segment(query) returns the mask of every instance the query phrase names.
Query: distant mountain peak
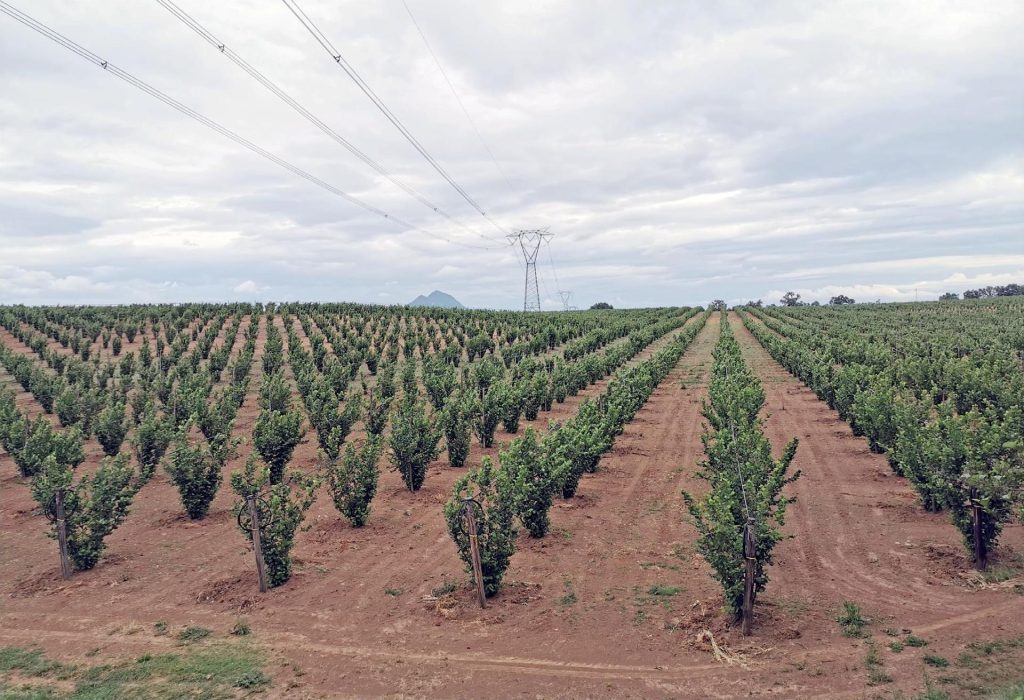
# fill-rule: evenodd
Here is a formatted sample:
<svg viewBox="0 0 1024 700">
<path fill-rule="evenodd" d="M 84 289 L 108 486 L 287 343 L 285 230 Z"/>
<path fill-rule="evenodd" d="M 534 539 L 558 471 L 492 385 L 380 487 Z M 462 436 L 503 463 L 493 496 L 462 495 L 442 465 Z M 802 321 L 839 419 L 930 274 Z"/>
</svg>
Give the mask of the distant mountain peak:
<svg viewBox="0 0 1024 700">
<path fill-rule="evenodd" d="M 456 299 L 448 294 L 438 290 L 434 290 L 428 296 L 419 295 L 407 305 L 414 307 L 430 307 L 451 308 L 464 309 L 466 307 Z"/>
</svg>

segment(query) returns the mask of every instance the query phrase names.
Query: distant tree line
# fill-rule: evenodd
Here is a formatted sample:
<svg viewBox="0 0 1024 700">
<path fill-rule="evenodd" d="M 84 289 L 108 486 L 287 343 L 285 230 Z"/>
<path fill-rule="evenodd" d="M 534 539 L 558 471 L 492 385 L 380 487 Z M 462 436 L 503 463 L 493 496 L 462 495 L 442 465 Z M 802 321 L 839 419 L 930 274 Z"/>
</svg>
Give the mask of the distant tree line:
<svg viewBox="0 0 1024 700">
<path fill-rule="evenodd" d="M 1024 284 L 1009 284 L 1001 286 L 989 286 L 972 290 L 968 290 L 963 293 L 963 299 L 975 299 L 1016 296 L 1024 296 Z M 801 299 L 801 295 L 792 291 L 787 291 L 779 300 L 780 305 L 790 307 L 809 305 Z M 839 294 L 830 298 L 829 305 L 850 305 L 856 303 L 855 299 L 843 294 Z M 960 300 L 960 295 L 954 292 L 946 292 L 939 297 L 940 301 Z M 747 306 L 762 307 L 764 303 L 760 300 L 754 301 L 747 301 Z M 813 306 L 820 305 L 816 301 L 809 304 Z"/>
<path fill-rule="evenodd" d="M 801 301 L 801 295 L 791 291 L 787 291 L 779 301 L 782 306 L 790 307 L 807 305 L 806 302 Z M 830 298 L 829 305 L 847 305 L 856 303 L 854 299 L 848 296 L 841 294 Z M 751 302 L 749 305 L 756 306 L 761 306 L 760 300 L 755 304 Z M 809 305 L 816 306 L 821 305 L 816 300 Z"/>
<path fill-rule="evenodd" d="M 972 290 L 968 290 L 963 293 L 963 299 L 973 299 L 1014 296 L 1024 296 L 1024 285 L 1018 284 L 1009 284 L 1002 286 L 989 286 Z"/>
<path fill-rule="evenodd" d="M 966 290 L 963 294 L 963 299 L 976 299 L 1015 296 L 1024 296 L 1024 285 L 1018 284 L 1009 284 L 1002 286 L 991 286 L 970 290 Z M 960 298 L 958 294 L 954 292 L 946 292 L 939 297 L 939 301 L 947 301 L 956 300 Z"/>
</svg>

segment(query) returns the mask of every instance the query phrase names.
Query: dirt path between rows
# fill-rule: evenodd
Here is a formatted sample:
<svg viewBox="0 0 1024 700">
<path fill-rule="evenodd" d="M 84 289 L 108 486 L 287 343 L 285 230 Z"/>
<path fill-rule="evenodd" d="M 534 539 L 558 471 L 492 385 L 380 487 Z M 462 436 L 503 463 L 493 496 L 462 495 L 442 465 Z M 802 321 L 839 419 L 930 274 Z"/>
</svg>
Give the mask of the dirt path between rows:
<svg viewBox="0 0 1024 700">
<path fill-rule="evenodd" d="M 923 651 L 955 655 L 965 642 L 1024 633 L 1024 598 L 1007 591 L 967 589 L 968 568 L 956 559 L 957 535 L 944 519 L 916 509 L 912 492 L 814 395 L 772 361 L 735 319 L 732 326 L 767 395 L 767 431 L 777 454 L 793 434 L 802 440 L 795 464 L 805 475 L 788 489 L 797 497 L 784 530 L 796 537 L 779 545 L 768 590 L 759 601 L 755 636 L 745 639 L 722 617 L 720 588 L 693 549 L 695 532 L 685 519 L 679 491 L 704 492 L 694 474 L 702 452 L 700 410 L 719 326 L 716 314 L 617 441 L 595 474 L 585 476 L 576 499 L 555 502 L 550 535 L 537 541 L 522 533 L 503 591 L 482 612 L 465 586 L 439 604 L 429 594 L 447 581 L 465 579 L 439 510 L 461 470 L 434 465 L 421 492 L 408 494 L 395 473 L 385 470 L 369 524 L 359 531 L 342 522 L 324 493 L 296 541 L 297 572 L 288 584 L 262 597 L 256 592 L 250 551 L 230 520 L 228 488 L 223 489 L 208 520 L 191 524 L 181 514 L 176 492 L 161 476 L 146 486 L 130 519 L 111 539 L 111 553 L 97 568 L 63 584 L 55 574 L 55 557 L 24 486 L 6 484 L 0 516 L 0 643 L 39 644 L 63 658 L 138 654 L 166 648 L 172 641 L 152 634 L 155 621 L 206 626 L 223 637 L 240 615 L 250 620 L 255 640 L 273 651 L 274 697 L 627 697 L 631 698 L 872 697 L 896 688 L 921 688 Z M 832 617 L 844 598 L 862 604 L 895 683 L 881 689 L 867 687 L 864 641 L 844 638 Z M 908 628 L 930 640 L 928 649 L 908 649 L 898 658 L 884 650 L 884 627 Z M 706 629 L 738 663 L 715 661 L 710 645 L 697 639 Z M 307 468 L 309 445 L 297 457 Z M 475 445 L 471 464 L 483 453 Z"/>
<path fill-rule="evenodd" d="M 844 599 L 857 603 L 874 622 L 870 627 L 882 652 L 890 640 L 884 629 L 909 630 L 930 640 L 926 651 L 906 649 L 899 654 L 882 653 L 886 670 L 899 686 L 920 688 L 924 669 L 919 659 L 924 653 L 945 654 L 954 660 L 969 642 L 1024 634 L 1024 599 L 1009 587 L 980 589 L 959 537 L 947 515 L 924 512 L 909 482 L 894 475 L 884 456 L 871 453 L 865 439 L 854 436 L 848 424 L 768 355 L 734 313 L 729 318 L 746 360 L 762 382 L 766 393 L 765 430 L 777 455 L 792 436 L 801 440 L 793 466 L 803 474 L 786 492 L 798 499 L 788 509 L 785 532 L 794 536 L 778 545 L 768 590 L 762 601 L 775 619 L 785 619 L 800 632 L 801 646 L 811 649 L 837 644 L 835 615 Z M 844 673 L 847 663 L 841 659 L 827 663 L 806 665 L 806 674 L 823 673 L 831 690 L 855 690 L 858 682 L 863 689 L 866 672 Z M 1021 550 L 1022 534 L 1020 525 L 1008 527 L 1003 539 L 1005 556 Z M 858 662 L 866 655 L 862 643 L 851 640 L 849 646 L 860 647 Z M 816 691 L 816 684 L 808 682 L 807 691 Z"/>
<path fill-rule="evenodd" d="M 423 601 L 446 580 L 465 580 L 439 510 L 461 470 L 433 467 L 423 490 L 413 495 L 404 490 L 397 475 L 385 470 L 369 524 L 359 531 L 342 522 L 324 494 L 296 542 L 297 573 L 288 584 L 262 597 L 255 591 L 250 553 L 230 519 L 223 488 L 208 519 L 194 524 L 182 517 L 173 487 L 160 477 L 147 484 L 129 521 L 111 537 L 111 551 L 98 568 L 63 584 L 53 573 L 52 546 L 31 508 L 27 489 L 14 486 L 6 496 L 1 528 L 9 564 L 0 575 L 0 640 L 7 643 L 37 642 L 63 655 L 135 653 L 153 641 L 152 624 L 161 619 L 173 626 L 198 623 L 223 634 L 240 614 L 250 619 L 257 641 L 269 645 L 287 666 L 273 670 L 278 690 L 292 684 L 288 696 L 335 694 L 362 696 L 399 692 L 415 696 L 464 697 L 524 695 L 567 696 L 609 693 L 645 696 L 662 681 L 679 675 L 683 636 L 673 619 L 686 613 L 680 578 L 694 565 L 691 530 L 680 522 L 679 492 L 699 454 L 701 382 L 718 331 L 714 318 L 629 426 L 594 475 L 586 475 L 575 500 L 555 502 L 550 535 L 533 541 L 523 532 L 503 591 L 483 612 L 474 606 L 470 590 L 459 590 L 453 606 Z M 688 674 L 697 665 L 718 668 L 709 655 L 689 656 Z M 652 595 L 646 592 L 657 584 L 680 594 Z M 713 591 L 705 573 L 698 578 Z"/>
</svg>

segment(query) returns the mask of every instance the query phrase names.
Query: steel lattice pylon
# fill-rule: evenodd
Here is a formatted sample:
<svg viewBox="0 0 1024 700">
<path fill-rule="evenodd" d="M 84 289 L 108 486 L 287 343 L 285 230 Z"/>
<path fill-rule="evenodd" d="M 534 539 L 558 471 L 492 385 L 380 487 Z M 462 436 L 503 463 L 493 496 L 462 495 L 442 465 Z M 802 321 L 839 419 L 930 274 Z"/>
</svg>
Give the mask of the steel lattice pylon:
<svg viewBox="0 0 1024 700">
<path fill-rule="evenodd" d="M 524 311 L 541 311 L 536 263 L 540 247 L 544 240 L 551 238 L 554 234 L 549 233 L 547 228 L 541 229 L 521 229 L 507 235 L 508 239 L 512 245 L 518 244 L 524 256 L 526 264 L 524 288 L 524 300 L 523 307 Z"/>
</svg>

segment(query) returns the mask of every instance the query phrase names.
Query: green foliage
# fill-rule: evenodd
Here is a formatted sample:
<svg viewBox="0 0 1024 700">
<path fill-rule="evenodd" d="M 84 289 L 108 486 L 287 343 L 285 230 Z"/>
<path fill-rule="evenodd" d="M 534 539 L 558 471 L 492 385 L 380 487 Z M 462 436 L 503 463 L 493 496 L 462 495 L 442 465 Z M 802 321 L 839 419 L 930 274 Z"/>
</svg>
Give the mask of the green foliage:
<svg viewBox="0 0 1024 700">
<path fill-rule="evenodd" d="M 538 372 L 526 382 L 522 397 L 523 416 L 529 421 L 536 420 L 541 409 L 550 410 L 553 398 L 551 394 L 550 386 L 546 373 Z"/>
<path fill-rule="evenodd" d="M 278 483 L 282 480 L 285 468 L 291 458 L 295 448 L 305 434 L 301 412 L 292 410 L 282 411 L 263 410 L 257 419 L 253 432 L 253 444 L 260 457 L 270 466 L 270 479 L 272 483 Z"/>
<path fill-rule="evenodd" d="M 20 445 L 20 441 L 14 438 L 20 438 L 24 428 L 24 419 L 17 406 L 14 393 L 5 388 L 0 388 L 0 445 L 9 453 L 13 453 L 16 445 Z M 13 429 L 18 426 L 17 436 L 12 435 Z"/>
<path fill-rule="evenodd" d="M 42 406 L 46 413 L 52 413 L 54 409 L 54 404 L 57 386 L 57 381 L 53 378 L 41 370 L 37 370 L 32 373 L 31 382 L 29 389 Z"/>
<path fill-rule="evenodd" d="M 401 375 L 401 383 L 404 395 L 416 394 L 418 390 L 416 375 L 416 363 L 410 359 L 403 364 Z"/>
<path fill-rule="evenodd" d="M 596 473 L 602 453 L 611 448 L 617 430 L 621 425 L 613 425 L 619 420 L 604 413 L 609 407 L 606 401 L 603 408 L 595 401 L 586 398 L 580 405 L 575 416 L 570 420 L 579 440 L 579 452 L 573 457 L 580 463 L 576 465 L 586 473 Z"/>
<path fill-rule="evenodd" d="M 283 341 L 280 333 L 274 321 L 276 317 L 271 313 L 265 317 L 266 339 L 262 360 L 263 370 L 266 375 L 272 375 L 282 368 L 284 362 Z"/>
<path fill-rule="evenodd" d="M 813 309 L 746 309 L 743 322 L 775 359 L 801 379 L 851 423 L 854 433 L 866 436 L 873 451 L 884 451 L 895 473 L 910 479 L 927 511 L 947 510 L 971 554 L 994 549 L 1002 529 L 1015 512 L 1024 512 L 1024 377 L 1021 373 L 1020 304 L 993 298 L 961 304 L 946 303 Z M 981 512 L 981 542 L 974 542 L 973 507 L 976 503 Z"/>
<path fill-rule="evenodd" d="M 75 467 L 85 460 L 82 431 L 77 425 L 59 432 L 55 430 L 45 415 L 38 415 L 32 422 L 19 414 L 7 427 L 5 447 L 16 463 L 22 476 L 31 477 L 41 473 L 47 458 L 52 455 L 59 466 Z"/>
<path fill-rule="evenodd" d="M 82 403 L 79 397 L 79 390 L 75 387 L 67 387 L 58 395 L 54 405 L 55 412 L 62 426 L 66 427 L 82 422 L 83 410 Z"/>
<path fill-rule="evenodd" d="M 401 401 L 392 421 L 392 426 L 389 442 L 390 450 L 389 455 L 393 468 L 400 473 L 409 491 L 417 491 L 424 482 L 428 466 L 439 454 L 440 431 L 433 417 L 428 415 L 425 404 L 415 395 L 405 395 Z"/>
<path fill-rule="evenodd" d="M 359 395 L 352 395 L 341 405 L 333 389 L 325 380 L 314 380 L 310 392 L 306 397 L 306 405 L 310 420 L 317 432 L 317 436 L 320 447 L 330 459 L 336 459 L 341 446 L 350 433 L 352 427 L 361 415 L 362 404 Z"/>
<path fill-rule="evenodd" d="M 439 426 L 444 436 L 449 463 L 453 467 L 461 467 L 465 465 L 469 455 L 472 430 L 472 421 L 473 403 L 471 399 L 459 391 L 449 396 L 438 418 Z"/>
<path fill-rule="evenodd" d="M 85 407 L 79 395 L 81 390 L 77 387 L 70 386 L 61 391 L 53 405 L 54 413 L 55 411 L 61 426 L 65 427 L 72 426 L 82 423 Z"/>
<path fill-rule="evenodd" d="M 235 642 L 214 644 L 181 644 L 174 654 L 146 654 L 133 658 L 112 660 L 96 665 L 78 662 L 71 664 L 59 662 L 46 657 L 40 650 L 0 646 L 0 694 L 11 700 L 54 700 L 59 697 L 80 700 L 175 700 L 179 698 L 203 698 L 209 700 L 240 697 L 239 689 L 247 696 L 270 686 L 270 678 L 260 669 L 264 662 L 263 654 L 253 645 Z M 30 684 L 22 683 L 27 678 L 32 680 Z M 12 672 L 21 678 L 12 677 Z"/>
<path fill-rule="evenodd" d="M 493 395 L 498 407 L 498 413 L 501 422 L 506 432 L 511 433 L 517 433 L 523 406 L 523 399 L 515 385 L 502 381 L 493 385 L 487 395 Z"/>
<path fill-rule="evenodd" d="M 708 561 L 723 589 L 727 610 L 738 619 L 742 611 L 745 572 L 744 533 L 748 526 L 754 527 L 756 560 L 754 578 L 755 595 L 764 590 L 768 582 L 767 567 L 771 562 L 773 548 L 781 539 L 786 505 L 791 501 L 781 495 L 783 487 L 797 478 L 799 473 L 786 476 L 798 444 L 796 438 L 789 442 L 778 460 L 772 458 L 770 443 L 762 432 L 758 413 L 765 399 L 759 382 L 743 361 L 739 347 L 723 315 L 720 340 L 715 349 L 709 391 L 710 403 L 705 404 L 704 415 L 709 423 L 702 438 L 706 456 L 697 475 L 712 486 L 707 495 L 699 501 L 684 491 L 683 497 L 698 534 L 697 551 Z"/>
<path fill-rule="evenodd" d="M 261 410 L 283 412 L 289 409 L 291 404 L 291 389 L 285 377 L 283 369 L 264 376 L 260 389 L 259 399 Z"/>
<path fill-rule="evenodd" d="M 212 631 L 207 628 L 196 626 L 186 626 L 177 636 L 178 640 L 185 643 L 192 643 L 201 641 L 211 636 Z"/>
<path fill-rule="evenodd" d="M 381 392 L 378 384 L 377 390 L 368 391 L 367 400 L 365 424 L 367 433 L 374 435 L 382 435 L 386 427 L 393 396 L 387 396 L 385 392 Z"/>
<path fill-rule="evenodd" d="M 394 362 L 389 362 L 380 366 L 377 373 L 376 380 L 376 388 L 380 396 L 381 403 L 385 403 L 389 405 L 391 400 L 396 395 L 395 380 L 397 370 L 397 366 Z"/>
<path fill-rule="evenodd" d="M 455 367 L 435 356 L 430 356 L 423 362 L 423 382 L 430 401 L 434 409 L 439 411 L 445 405 L 446 401 L 456 387 L 457 379 Z"/>
<path fill-rule="evenodd" d="M 181 377 L 173 387 L 167 399 L 168 412 L 177 427 L 181 427 L 194 416 L 202 414 L 212 386 L 209 375 L 205 374 L 195 373 Z"/>
<path fill-rule="evenodd" d="M 263 552 L 270 587 L 282 586 L 290 577 L 292 570 L 291 550 L 294 544 L 295 534 L 306 513 L 315 500 L 315 491 L 319 484 L 318 480 L 306 477 L 299 472 L 293 471 L 278 482 L 270 481 L 271 471 L 268 465 L 259 463 L 254 456 L 250 455 L 243 472 L 234 472 L 231 476 L 232 490 L 243 499 L 236 506 L 236 512 L 246 507 L 244 499 L 247 495 L 259 496 L 264 500 L 269 511 L 266 515 L 270 524 L 261 530 Z M 252 533 L 243 530 L 248 539 L 252 542 Z"/>
<path fill-rule="evenodd" d="M 326 482 L 336 508 L 355 528 L 364 526 L 369 516 L 371 503 L 376 493 L 380 471 L 378 463 L 383 447 L 382 437 L 370 435 L 360 447 L 348 443 L 340 459 L 328 461 L 325 466 Z"/>
<path fill-rule="evenodd" d="M 576 429 L 572 421 L 565 424 L 552 423 L 544 440 L 544 447 L 551 470 L 553 483 L 564 499 L 571 498 L 575 495 L 587 461 L 585 457 L 586 447 L 584 439 Z"/>
<path fill-rule="evenodd" d="M 483 364 L 482 362 L 493 359 L 493 356 L 485 359 L 484 355 L 489 352 L 493 352 L 494 348 L 494 341 L 482 332 L 470 338 L 466 345 L 466 349 L 468 357 L 471 362 L 478 356 L 483 359 L 477 365 Z"/>
<path fill-rule="evenodd" d="M 483 447 L 488 448 L 493 446 L 496 430 L 501 421 L 504 409 L 502 391 L 492 386 L 475 405 L 473 413 L 473 429 Z"/>
<path fill-rule="evenodd" d="M 527 428 L 523 436 L 513 441 L 507 450 L 500 451 L 500 467 L 509 473 L 514 482 L 517 495 L 517 514 L 524 526 L 532 537 L 541 538 L 547 533 L 549 526 L 549 512 L 556 484 L 552 475 L 550 464 L 544 449 L 532 428 Z"/>
<path fill-rule="evenodd" d="M 191 519 L 201 519 L 206 515 L 223 479 L 223 467 L 232 452 L 232 447 L 227 441 L 227 436 L 222 436 L 211 444 L 190 444 L 186 430 L 180 430 L 176 437 L 166 469 L 169 476 L 178 489 L 183 506 Z"/>
<path fill-rule="evenodd" d="M 71 466 L 59 463 L 52 454 L 45 459 L 42 469 L 31 483 L 32 495 L 42 507 L 48 508 L 58 487 L 65 489 L 66 523 L 69 555 L 76 569 L 85 570 L 93 568 L 99 560 L 105 548 L 105 540 L 127 517 L 130 505 L 137 489 L 133 482 L 133 471 L 127 455 L 105 458 L 92 476 L 85 476 L 74 486 Z M 56 538 L 56 523 L 50 536 Z"/>
<path fill-rule="evenodd" d="M 142 415 L 141 420 L 136 427 L 132 442 L 134 446 L 136 457 L 139 463 L 139 478 L 142 483 L 149 481 L 167 449 L 174 435 L 173 428 L 169 420 L 160 416 L 151 405 Z"/>
<path fill-rule="evenodd" d="M 469 539 L 463 524 L 463 498 L 474 498 L 481 506 L 475 513 L 485 594 L 490 597 L 497 593 L 516 547 L 516 534 L 515 519 L 518 501 L 514 479 L 506 470 L 494 467 L 491 460 L 485 457 L 480 468 L 469 472 L 455 483 L 452 496 L 443 508 L 449 533 L 455 544 L 469 574 L 473 573 Z"/>
<path fill-rule="evenodd" d="M 117 454 L 127 434 L 128 428 L 126 417 L 125 403 L 115 400 L 108 403 L 98 416 L 96 420 L 94 432 L 106 455 L 112 456 Z"/>
<path fill-rule="evenodd" d="M 483 398 L 491 387 L 505 375 L 505 368 L 497 359 L 492 356 L 484 358 L 472 365 L 470 376 L 470 382 L 476 393 L 479 398 Z"/>
<path fill-rule="evenodd" d="M 1013 515 L 1014 487 L 1019 489 L 1024 479 L 1024 437 L 1021 432 L 1024 420 L 1021 407 L 1011 407 L 1001 417 L 992 410 L 981 411 L 973 408 L 965 413 L 955 415 L 948 404 L 940 405 L 938 418 L 925 428 L 925 432 L 935 431 L 936 437 L 929 441 L 936 459 L 932 463 L 930 481 L 939 499 L 949 512 L 954 525 L 960 530 L 965 545 L 970 552 L 977 552 L 978 546 L 974 539 L 972 499 L 979 504 L 982 516 L 981 537 L 986 551 L 992 552 L 1003 528 Z"/>
<path fill-rule="evenodd" d="M 843 634 L 848 637 L 859 638 L 866 636 L 865 627 L 869 624 L 869 620 L 863 616 L 859 605 L 851 601 L 843 601 L 842 606 L 842 610 L 836 618 L 837 622 L 843 630 Z"/>
<path fill-rule="evenodd" d="M 233 429 L 234 421 L 236 417 L 239 403 L 234 391 L 229 389 L 222 392 L 209 404 L 203 402 L 197 416 L 198 426 L 207 440 L 213 440 L 219 435 L 230 435 Z"/>
</svg>

